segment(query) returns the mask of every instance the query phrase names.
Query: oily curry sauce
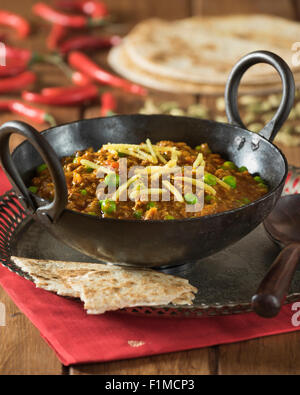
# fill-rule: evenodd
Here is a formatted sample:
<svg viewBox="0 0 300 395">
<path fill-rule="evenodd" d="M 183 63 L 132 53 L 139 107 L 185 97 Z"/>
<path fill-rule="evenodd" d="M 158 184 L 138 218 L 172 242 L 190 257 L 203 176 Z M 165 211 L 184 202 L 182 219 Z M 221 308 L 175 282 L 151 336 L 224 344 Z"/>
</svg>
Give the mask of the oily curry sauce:
<svg viewBox="0 0 300 395">
<path fill-rule="evenodd" d="M 258 176 L 252 176 L 245 167 L 238 168 L 233 162 L 227 161 L 218 154 L 212 152 L 206 143 L 193 148 L 182 142 L 161 141 L 151 146 L 164 163 L 161 163 L 157 157 L 157 164 L 151 161 L 151 149 L 141 143 L 141 151 L 137 147 L 135 152 L 142 156 L 138 157 L 129 155 L 130 147 L 125 150 L 127 154 L 109 146 L 103 146 L 98 152 L 94 152 L 92 148 L 77 152 L 73 155 L 62 159 L 62 164 L 66 179 L 68 190 L 68 209 L 99 217 L 108 217 L 120 219 L 167 220 L 197 217 L 213 214 L 240 207 L 256 200 L 268 192 L 268 185 Z M 192 166 L 199 159 L 204 167 L 204 180 L 205 188 L 203 209 L 196 212 L 187 212 L 186 205 L 194 203 L 197 199 L 192 193 L 187 196 L 182 195 L 183 201 L 177 201 L 171 192 L 171 201 L 145 201 L 138 196 L 134 200 L 121 201 L 117 199 L 100 201 L 97 196 L 97 187 L 101 180 L 97 175 L 98 170 L 87 165 L 87 161 L 115 172 L 116 176 L 108 176 L 118 185 L 118 179 L 120 160 L 126 156 L 128 170 L 133 166 L 167 166 L 172 157 L 173 148 L 177 154 L 177 166 Z M 42 198 L 52 201 L 54 197 L 54 186 L 49 171 L 45 165 L 41 165 L 37 170 L 37 175 L 32 179 L 29 190 Z"/>
</svg>

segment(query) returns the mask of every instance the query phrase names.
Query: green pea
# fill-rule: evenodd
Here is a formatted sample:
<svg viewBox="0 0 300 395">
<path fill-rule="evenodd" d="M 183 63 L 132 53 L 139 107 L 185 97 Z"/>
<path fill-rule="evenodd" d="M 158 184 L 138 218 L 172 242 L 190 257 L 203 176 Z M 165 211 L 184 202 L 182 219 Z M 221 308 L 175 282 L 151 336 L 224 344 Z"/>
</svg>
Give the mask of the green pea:
<svg viewBox="0 0 300 395">
<path fill-rule="evenodd" d="M 111 214 L 115 212 L 117 208 L 116 203 L 117 202 L 107 199 L 105 200 L 100 201 L 101 210 L 106 214 Z"/>
<path fill-rule="evenodd" d="M 263 183 L 259 183 L 258 186 L 261 188 L 268 189 L 268 187 L 265 183 L 261 182 Z"/>
<path fill-rule="evenodd" d="M 212 186 L 216 185 L 217 183 L 216 177 L 213 175 L 208 173 L 204 175 L 204 182 L 209 185 Z"/>
<path fill-rule="evenodd" d="M 188 193 L 186 194 L 185 194 L 184 198 L 187 204 L 195 205 L 198 201 L 198 200 L 197 196 L 192 193 Z"/>
<path fill-rule="evenodd" d="M 120 152 L 117 153 L 119 158 L 123 158 L 129 156 L 127 154 Z"/>
<path fill-rule="evenodd" d="M 234 163 L 230 161 L 227 161 L 223 163 L 222 168 L 222 169 L 227 170 L 236 170 L 237 168 L 237 167 Z"/>
<path fill-rule="evenodd" d="M 135 210 L 133 214 L 136 219 L 141 219 L 143 214 L 141 210 L 137 210 L 136 212 Z"/>
<path fill-rule="evenodd" d="M 255 176 L 254 179 L 256 182 L 260 183 L 264 183 L 264 180 L 259 176 Z"/>
<path fill-rule="evenodd" d="M 248 171 L 247 167 L 243 166 L 239 168 L 238 171 L 240 172 L 244 172 Z"/>
<path fill-rule="evenodd" d="M 213 152 L 211 150 L 208 145 L 209 144 L 204 143 L 204 144 L 199 145 L 195 147 L 195 150 L 199 152 L 206 153 L 204 154 L 209 154 Z"/>
<path fill-rule="evenodd" d="M 107 186 L 114 187 L 118 187 L 119 185 L 119 175 L 114 173 L 110 173 L 105 177 L 104 181 Z"/>
<path fill-rule="evenodd" d="M 239 205 L 241 207 L 250 203 L 251 203 L 251 200 L 247 198 L 242 198 L 242 199 L 237 201 L 237 202 Z"/>
<path fill-rule="evenodd" d="M 156 207 L 156 206 L 155 202 L 148 202 L 147 207 L 146 205 L 147 210 L 151 209 L 152 208 Z"/>
<path fill-rule="evenodd" d="M 226 176 L 224 177 L 223 177 L 222 181 L 229 185 L 231 188 L 235 189 L 237 185 L 236 178 L 233 176 Z"/>
<path fill-rule="evenodd" d="M 249 198 L 245 197 L 246 198 L 242 198 L 241 201 L 245 204 L 250 204 L 251 202 L 251 200 Z"/>
<path fill-rule="evenodd" d="M 41 164 L 41 165 L 37 167 L 37 172 L 40 173 L 44 171 L 46 168 L 47 170 L 47 166 L 44 162 L 44 164 Z"/>
<path fill-rule="evenodd" d="M 87 194 L 87 190 L 85 189 L 83 189 L 80 191 L 81 195 L 86 196 Z"/>
<path fill-rule="evenodd" d="M 163 218 L 166 220 L 174 220 L 175 218 L 175 217 L 171 215 L 167 215 Z"/>
<path fill-rule="evenodd" d="M 30 186 L 28 189 L 31 193 L 36 194 L 38 190 L 38 187 L 34 186 Z"/>
<path fill-rule="evenodd" d="M 210 204 L 214 202 L 215 201 L 215 197 L 212 195 L 205 195 L 205 198 L 204 199 L 206 203 Z"/>
</svg>

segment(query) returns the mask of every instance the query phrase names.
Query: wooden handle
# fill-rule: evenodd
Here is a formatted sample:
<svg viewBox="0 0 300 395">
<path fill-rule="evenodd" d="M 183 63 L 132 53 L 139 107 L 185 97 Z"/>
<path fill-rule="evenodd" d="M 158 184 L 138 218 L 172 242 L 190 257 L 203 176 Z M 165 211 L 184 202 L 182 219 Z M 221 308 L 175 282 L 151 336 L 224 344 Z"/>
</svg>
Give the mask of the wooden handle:
<svg viewBox="0 0 300 395">
<path fill-rule="evenodd" d="M 256 294 L 252 299 L 252 306 L 254 311 L 260 316 L 267 318 L 275 317 L 280 311 L 284 298 L 288 291 L 300 257 L 300 244 L 291 244 L 284 248 L 274 262 L 260 285 Z"/>
</svg>

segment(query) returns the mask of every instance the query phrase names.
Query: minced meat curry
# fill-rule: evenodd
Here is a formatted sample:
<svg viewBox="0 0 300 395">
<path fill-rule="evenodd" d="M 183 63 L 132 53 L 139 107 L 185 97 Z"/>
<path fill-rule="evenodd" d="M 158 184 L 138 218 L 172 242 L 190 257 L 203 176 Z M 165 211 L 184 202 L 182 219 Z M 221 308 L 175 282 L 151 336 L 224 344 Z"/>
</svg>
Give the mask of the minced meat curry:
<svg viewBox="0 0 300 395">
<path fill-rule="evenodd" d="M 165 220 L 199 217 L 237 208 L 248 204 L 268 193 L 268 187 L 260 176 L 252 176 L 244 166 L 239 168 L 232 162 L 224 160 L 218 153 L 212 153 L 207 144 L 203 144 L 193 148 L 182 142 L 161 141 L 154 145 L 148 140 L 140 145 L 124 144 L 106 144 L 97 152 L 90 148 L 86 150 L 77 152 L 72 156 L 62 159 L 62 164 L 66 179 L 68 190 L 68 209 L 95 216 L 122 219 Z M 29 190 L 40 197 L 51 201 L 54 197 L 54 185 L 46 164 L 42 164 L 37 169 L 37 175 L 32 179 Z M 191 170 L 190 177 L 185 176 L 184 171 L 180 175 L 171 173 L 173 169 L 182 170 L 188 166 Z M 121 163 L 126 159 L 127 174 L 122 174 Z M 181 188 L 182 182 L 186 183 L 191 186 L 188 192 Z M 110 187 L 113 192 L 104 199 L 101 194 L 106 193 Z M 200 168 L 203 177 L 198 179 L 194 176 Z M 162 197 L 165 192 L 169 193 L 169 201 L 165 201 Z M 135 166 L 141 166 L 134 173 L 128 174 Z M 153 178 L 160 184 L 152 187 Z M 202 205 L 200 205 L 201 198 L 197 191 L 202 191 Z M 129 194 L 124 202 L 123 193 Z M 164 179 L 165 174 L 169 176 L 168 180 Z M 193 206 L 195 210 L 185 209 Z M 144 183 L 145 177 L 149 184 Z"/>
</svg>

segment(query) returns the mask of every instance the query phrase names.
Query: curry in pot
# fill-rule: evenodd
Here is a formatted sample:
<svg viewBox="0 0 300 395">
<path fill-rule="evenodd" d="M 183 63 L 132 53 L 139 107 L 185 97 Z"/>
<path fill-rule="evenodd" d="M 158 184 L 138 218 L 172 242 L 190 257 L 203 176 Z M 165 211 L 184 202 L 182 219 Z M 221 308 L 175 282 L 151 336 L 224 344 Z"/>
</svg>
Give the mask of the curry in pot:
<svg viewBox="0 0 300 395">
<path fill-rule="evenodd" d="M 182 142 L 161 141 L 154 145 L 148 140 L 140 145 L 124 144 L 106 144 L 97 152 L 90 148 L 62 159 L 62 164 L 66 179 L 68 190 L 68 209 L 94 216 L 124 219 L 157 220 L 168 220 L 198 217 L 217 213 L 237 208 L 248 204 L 260 198 L 268 192 L 268 186 L 260 176 L 254 176 L 250 174 L 245 166 L 238 167 L 232 162 L 226 160 L 216 153 L 212 152 L 206 143 L 193 148 Z M 40 197 L 51 201 L 54 197 L 54 186 L 46 164 L 42 164 L 37 169 L 37 174 L 32 180 L 28 190 Z M 164 194 L 168 195 L 168 199 L 163 199 Z M 152 187 L 155 180 L 157 185 Z M 187 176 L 185 169 L 189 171 Z"/>
</svg>

